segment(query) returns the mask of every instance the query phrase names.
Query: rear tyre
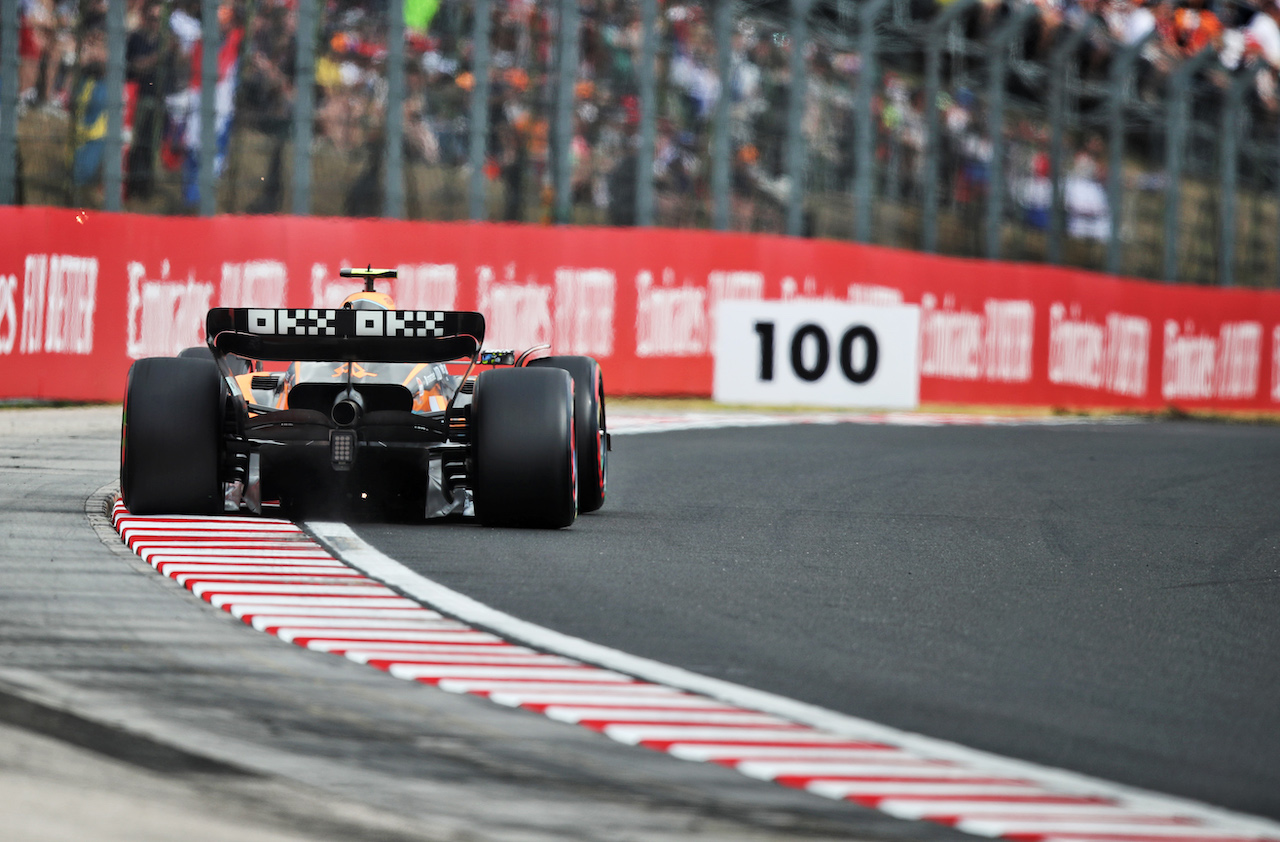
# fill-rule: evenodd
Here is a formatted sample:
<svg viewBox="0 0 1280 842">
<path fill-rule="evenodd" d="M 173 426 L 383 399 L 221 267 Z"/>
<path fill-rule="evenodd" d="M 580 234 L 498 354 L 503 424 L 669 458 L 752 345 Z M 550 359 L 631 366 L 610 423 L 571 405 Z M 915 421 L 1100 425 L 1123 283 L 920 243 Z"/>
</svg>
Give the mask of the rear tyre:
<svg viewBox="0 0 1280 842">
<path fill-rule="evenodd" d="M 212 515 L 224 512 L 223 488 L 220 475 L 221 435 L 224 383 L 213 361 L 189 358 L 147 358 L 136 361 L 129 370 L 125 394 L 121 446 L 121 483 L 124 505 L 134 514 L 177 514 Z"/>
<path fill-rule="evenodd" d="M 565 370 L 549 369 L 497 369 L 481 373 L 477 379 L 472 404 L 472 492 L 475 515 L 486 525 L 527 526 L 541 528 L 562 528 L 570 525 L 577 515 L 577 487 L 574 436 L 574 383 Z"/>
<path fill-rule="evenodd" d="M 529 366 L 558 368 L 569 372 L 574 381 L 576 442 L 579 491 L 578 508 L 581 513 L 592 512 L 601 508 L 606 498 L 608 457 L 604 386 L 600 367 L 594 358 L 583 356 L 553 356 L 530 361 Z"/>
</svg>

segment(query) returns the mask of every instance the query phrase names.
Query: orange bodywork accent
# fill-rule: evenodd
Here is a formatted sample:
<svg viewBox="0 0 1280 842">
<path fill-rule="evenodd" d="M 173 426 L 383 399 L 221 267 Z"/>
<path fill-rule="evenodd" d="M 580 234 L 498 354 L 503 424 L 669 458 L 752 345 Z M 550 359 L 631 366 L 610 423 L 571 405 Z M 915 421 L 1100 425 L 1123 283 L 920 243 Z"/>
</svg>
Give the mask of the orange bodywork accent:
<svg viewBox="0 0 1280 842">
<path fill-rule="evenodd" d="M 402 383 L 414 396 L 413 412 L 436 412 L 445 410 L 448 405 L 448 397 L 439 383 L 422 391 L 415 383 L 416 378 L 426 368 L 426 364 L 417 364 L 405 378 Z M 236 376 L 236 381 L 241 393 L 247 396 L 252 395 L 252 381 L 254 374 L 250 373 Z M 378 377 L 378 373 L 369 371 L 356 361 L 352 364 L 351 379 L 360 379 Z M 333 370 L 333 380 L 345 380 L 347 376 L 347 364 L 341 364 Z M 284 391 L 278 398 L 274 409 L 288 409 L 288 392 Z"/>
</svg>

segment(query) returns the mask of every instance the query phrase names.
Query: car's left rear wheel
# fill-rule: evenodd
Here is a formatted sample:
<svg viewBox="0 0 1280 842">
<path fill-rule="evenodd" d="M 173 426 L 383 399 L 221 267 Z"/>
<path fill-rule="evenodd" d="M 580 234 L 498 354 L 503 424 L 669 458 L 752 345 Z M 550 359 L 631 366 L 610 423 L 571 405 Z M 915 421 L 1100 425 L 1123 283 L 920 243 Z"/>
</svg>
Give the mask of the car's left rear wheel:
<svg viewBox="0 0 1280 842">
<path fill-rule="evenodd" d="M 226 355 L 225 360 L 232 373 L 236 375 L 250 374 L 254 371 L 253 365 L 247 359 L 233 355 Z M 213 361 L 213 351 L 206 345 L 188 347 L 179 352 L 177 356 L 181 358 L 198 359 Z"/>
<path fill-rule="evenodd" d="M 128 374 L 124 404 L 121 444 L 121 485 L 124 504 L 134 514 L 177 514 L 212 515 L 224 512 L 224 498 L 220 472 L 221 454 L 221 425 L 225 384 L 212 360 L 185 358 L 148 358 L 135 361 Z"/>
</svg>

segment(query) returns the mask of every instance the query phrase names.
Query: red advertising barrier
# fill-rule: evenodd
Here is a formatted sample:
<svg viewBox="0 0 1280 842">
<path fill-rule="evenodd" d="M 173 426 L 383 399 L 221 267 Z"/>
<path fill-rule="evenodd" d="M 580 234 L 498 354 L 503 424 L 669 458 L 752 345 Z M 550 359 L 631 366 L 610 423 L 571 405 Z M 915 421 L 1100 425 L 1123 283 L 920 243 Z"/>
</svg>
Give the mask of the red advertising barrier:
<svg viewBox="0 0 1280 842">
<path fill-rule="evenodd" d="M 838 242 L 712 232 L 275 217 L 169 218 L 42 208 L 0 208 L 0 398 L 119 401 L 130 361 L 203 343 L 203 316 L 210 306 L 334 306 L 359 283 L 337 277 L 343 266 L 393 266 L 401 273 L 390 289 L 403 309 L 477 309 L 487 316 L 490 347 L 522 348 L 549 342 L 557 353 L 588 354 L 600 359 L 612 394 L 710 395 L 716 304 L 729 299 L 822 300 L 872 304 L 919 304 L 922 402 L 1151 409 L 1163 407 L 1280 410 L 1280 293 L 1160 285 L 1044 266 L 958 259 Z"/>
</svg>

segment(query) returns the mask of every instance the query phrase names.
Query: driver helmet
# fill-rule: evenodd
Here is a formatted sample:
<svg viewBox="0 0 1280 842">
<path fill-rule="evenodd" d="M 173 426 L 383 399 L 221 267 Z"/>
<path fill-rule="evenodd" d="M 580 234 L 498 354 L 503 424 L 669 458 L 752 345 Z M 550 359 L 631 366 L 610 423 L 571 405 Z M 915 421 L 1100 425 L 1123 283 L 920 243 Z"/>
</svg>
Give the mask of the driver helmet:
<svg viewBox="0 0 1280 842">
<path fill-rule="evenodd" d="M 387 311 L 396 309 L 394 301 L 390 295 L 374 291 L 362 291 L 347 296 L 342 305 L 342 309 L 369 310 L 382 310 Z"/>
</svg>

